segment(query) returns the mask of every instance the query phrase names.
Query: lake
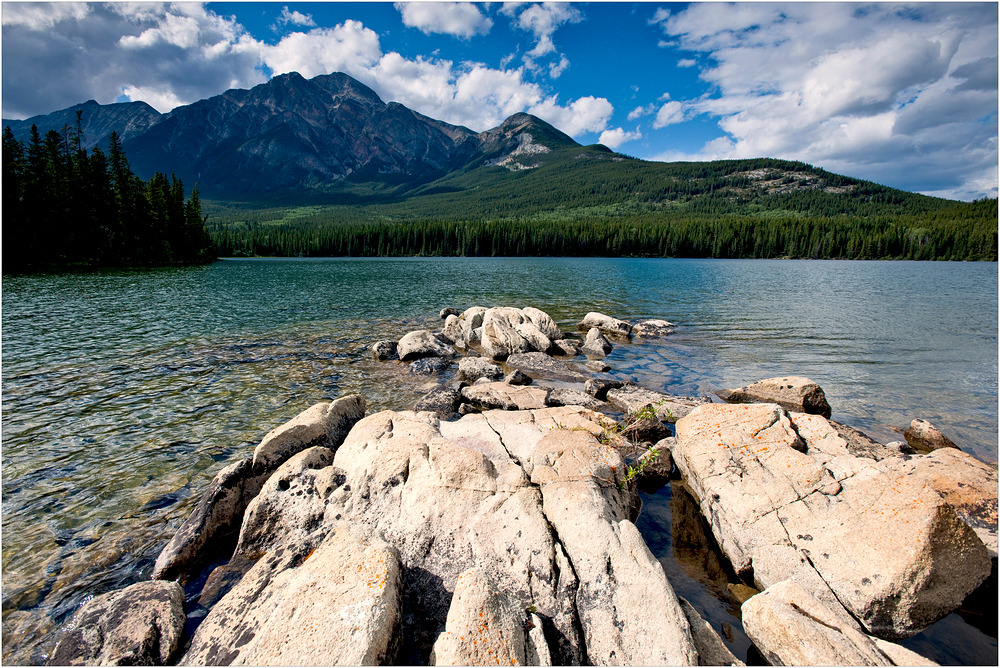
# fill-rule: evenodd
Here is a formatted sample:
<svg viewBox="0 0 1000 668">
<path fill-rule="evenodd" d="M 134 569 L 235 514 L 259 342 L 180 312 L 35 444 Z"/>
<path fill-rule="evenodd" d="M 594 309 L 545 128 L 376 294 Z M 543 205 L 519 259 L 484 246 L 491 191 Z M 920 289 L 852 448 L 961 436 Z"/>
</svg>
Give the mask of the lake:
<svg viewBox="0 0 1000 668">
<path fill-rule="evenodd" d="M 346 259 L 228 259 L 203 267 L 4 276 L 2 297 L 3 577 L 3 662 L 41 662 L 52 633 L 86 598 L 146 578 L 160 549 L 187 515 L 217 469 L 250 453 L 263 434 L 318 401 L 358 391 L 373 410 L 410 408 L 431 381 L 405 375 L 398 363 L 374 362 L 366 348 L 380 338 L 398 338 L 410 329 L 441 326 L 437 311 L 446 306 L 533 305 L 551 314 L 563 329 L 571 329 L 589 310 L 625 319 L 664 318 L 679 325 L 668 340 L 616 347 L 607 359 L 614 376 L 677 395 L 701 395 L 779 375 L 806 375 L 823 386 L 836 420 L 859 428 L 882 442 L 903 439 L 898 430 L 917 417 L 928 419 L 969 453 L 989 462 L 997 461 L 997 264 L 827 261 L 466 258 Z M 670 576 L 693 580 L 682 589 L 712 622 L 733 616 L 678 564 L 670 549 L 670 513 L 680 502 L 666 489 L 648 497 L 640 526 Z M 981 657 L 944 652 L 937 659 L 957 664 Z M 996 659 L 996 638 L 977 638 L 987 653 Z M 959 638 L 953 620 L 942 634 Z"/>
</svg>

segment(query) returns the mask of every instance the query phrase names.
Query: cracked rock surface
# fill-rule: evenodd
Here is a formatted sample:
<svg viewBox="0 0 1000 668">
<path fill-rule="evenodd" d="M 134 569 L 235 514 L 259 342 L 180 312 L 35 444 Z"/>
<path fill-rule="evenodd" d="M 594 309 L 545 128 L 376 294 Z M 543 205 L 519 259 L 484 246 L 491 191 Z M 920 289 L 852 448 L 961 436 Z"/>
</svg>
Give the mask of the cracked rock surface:
<svg viewBox="0 0 1000 668">
<path fill-rule="evenodd" d="M 889 639 L 907 638 L 953 611 L 991 572 L 988 549 L 956 509 L 921 476 L 909 474 L 915 458 L 887 458 L 880 461 L 850 455 L 845 439 L 821 416 L 787 412 L 775 404 L 733 405 L 706 404 L 677 422 L 677 437 L 671 448 L 674 460 L 697 499 L 719 545 L 738 572 L 762 590 L 786 579 L 792 580 L 826 603 L 844 607 L 870 634 Z M 949 473 L 961 478 L 961 463 Z"/>
<path fill-rule="evenodd" d="M 262 555 L 253 567 L 210 611 L 183 660 L 192 663 L 308 663 L 319 665 L 385 660 L 413 664 L 430 660 L 480 663 L 484 656 L 557 664 L 697 664 L 698 658 L 687 617 L 658 563 L 628 517 L 634 492 L 622 490 L 623 460 L 617 450 L 596 440 L 606 418 L 585 408 L 573 406 L 519 411 L 488 411 L 445 423 L 429 413 L 384 411 L 360 420 L 336 452 L 318 446 L 293 456 L 274 473 L 246 513 L 236 555 Z M 346 609 L 376 621 L 321 638 L 310 634 L 311 624 L 336 623 Z M 372 571 L 373 590 L 363 597 L 353 572 Z M 387 634 L 401 639 L 397 648 L 382 641 Z M 326 584 L 320 574 L 326 572 L 341 584 Z"/>
</svg>

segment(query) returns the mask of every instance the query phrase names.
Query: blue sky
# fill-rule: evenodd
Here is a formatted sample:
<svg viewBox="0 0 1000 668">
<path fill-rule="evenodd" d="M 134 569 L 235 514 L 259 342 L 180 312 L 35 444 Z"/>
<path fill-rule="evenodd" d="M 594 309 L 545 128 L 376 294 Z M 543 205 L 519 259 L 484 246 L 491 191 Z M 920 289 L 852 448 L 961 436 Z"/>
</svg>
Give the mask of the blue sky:
<svg viewBox="0 0 1000 668">
<path fill-rule="evenodd" d="M 293 69 L 307 77 L 342 70 L 372 87 L 386 101 L 394 100 L 429 116 L 482 132 L 519 110 L 534 113 L 586 144 L 600 142 L 623 153 L 650 160 L 699 160 L 772 156 L 800 160 L 837 172 L 909 190 L 962 199 L 997 195 L 997 3 L 852 4 L 848 3 L 353 3 L 2 3 L 3 117 L 22 118 L 53 111 L 93 98 L 102 103 L 142 99 L 162 112 L 234 88 L 246 88 Z"/>
</svg>

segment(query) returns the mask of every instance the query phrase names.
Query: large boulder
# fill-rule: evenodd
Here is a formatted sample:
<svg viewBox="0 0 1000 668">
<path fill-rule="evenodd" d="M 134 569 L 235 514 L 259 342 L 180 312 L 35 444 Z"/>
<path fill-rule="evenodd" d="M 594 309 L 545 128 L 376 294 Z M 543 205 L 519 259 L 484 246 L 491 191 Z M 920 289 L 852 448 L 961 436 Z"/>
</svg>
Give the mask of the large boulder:
<svg viewBox="0 0 1000 668">
<path fill-rule="evenodd" d="M 149 581 L 134 584 L 124 589 L 92 598 L 77 611 L 67 625 L 48 661 L 48 665 L 164 665 L 171 662 L 181 643 L 186 619 L 184 609 L 184 591 L 177 582 Z"/>
<path fill-rule="evenodd" d="M 597 312 L 589 312 L 578 325 L 579 330 L 586 331 L 596 327 L 605 333 L 620 337 L 628 337 L 632 330 L 632 324 L 628 322 Z"/>
<path fill-rule="evenodd" d="M 523 315 L 543 333 L 550 341 L 554 341 L 563 338 L 564 335 L 550 315 L 534 307 L 526 307 L 522 309 Z"/>
<path fill-rule="evenodd" d="M 899 462 L 899 469 L 903 475 L 919 477 L 929 487 L 939 494 L 946 503 L 953 508 L 961 519 L 973 529 L 985 545 L 993 560 L 997 560 L 998 544 L 998 475 L 996 466 L 983 463 L 967 453 L 953 448 L 944 448 L 926 455 L 910 457 Z"/>
<path fill-rule="evenodd" d="M 909 445 L 919 451 L 932 451 L 941 448 L 958 448 L 958 446 L 945 436 L 940 430 L 927 420 L 919 419 L 914 419 L 904 433 L 904 437 Z"/>
<path fill-rule="evenodd" d="M 375 537 L 356 537 L 346 526 L 332 529 L 316 546 L 309 543 L 290 544 L 266 554 L 225 597 L 214 606 L 193 636 L 181 665 L 377 665 L 391 660 L 400 619 L 401 571 L 396 551 Z"/>
<path fill-rule="evenodd" d="M 228 535 L 239 531 L 246 508 L 257 495 L 265 482 L 278 467 L 292 456 L 309 448 L 320 446 L 334 450 L 340 445 L 353 425 L 365 415 L 365 401 L 358 395 L 349 395 L 333 401 L 316 404 L 283 425 L 269 432 L 255 449 L 254 455 L 224 468 L 215 477 L 189 517 L 175 533 L 157 557 L 152 574 L 153 579 L 186 579 L 192 570 Z"/>
<path fill-rule="evenodd" d="M 223 468 L 217 473 L 190 515 L 174 534 L 158 555 L 152 571 L 152 580 L 186 580 L 192 570 L 202 561 L 213 545 L 221 543 L 223 538 L 238 531 L 246 508 L 260 490 L 271 471 L 265 470 L 254 471 L 252 457 L 248 457 Z"/>
<path fill-rule="evenodd" d="M 519 309 L 508 307 L 496 307 L 489 309 L 484 313 L 480 345 L 484 353 L 489 357 L 496 360 L 506 359 L 510 354 L 528 352 L 534 349 L 531 343 L 516 329 L 525 319 Z"/>
<path fill-rule="evenodd" d="M 580 583 L 576 596 L 576 604 L 586 642 L 588 659 L 596 665 L 695 665 L 698 660 L 688 621 L 656 558 L 650 553 L 636 527 L 627 519 L 630 511 L 628 501 L 619 489 L 619 482 L 624 463 L 617 451 L 601 443 L 588 431 L 559 429 L 549 433 L 536 444 L 532 456 L 531 481 L 541 487 L 545 515 L 562 541 Z"/>
<path fill-rule="evenodd" d="M 761 380 L 742 388 L 719 390 L 716 394 L 728 403 L 775 403 L 789 410 L 820 415 L 829 419 L 832 411 L 820 386 L 808 378 L 796 376 L 789 376 Z"/>
<path fill-rule="evenodd" d="M 330 402 L 319 403 L 304 411 L 288 422 L 268 433 L 254 451 L 253 462 L 255 469 L 273 471 L 291 456 L 308 448 L 318 446 L 335 448 L 341 443 L 355 423 L 363 417 L 365 412 L 365 400 L 358 395 L 349 395 Z"/>
<path fill-rule="evenodd" d="M 896 665 L 874 638 L 866 634 L 842 608 L 825 604 L 801 586 L 791 581 L 781 581 L 742 604 L 742 615 L 744 630 L 771 665 L 862 666 L 889 666 Z M 930 665 L 929 661 L 911 653 L 908 658 L 912 661 L 901 665 Z"/>
<path fill-rule="evenodd" d="M 825 596 L 842 605 L 873 635 L 894 640 L 912 635 L 954 610 L 990 573 L 990 558 L 983 543 L 947 502 L 918 476 L 908 475 L 899 457 L 879 461 L 850 455 L 845 441 L 825 419 L 814 415 L 787 413 L 775 404 L 735 405 L 706 404 L 677 422 L 677 438 L 671 449 L 675 462 L 697 499 L 719 545 L 738 572 L 762 589 L 790 578 L 822 600 Z"/>
<path fill-rule="evenodd" d="M 401 361 L 409 361 L 425 357 L 450 357 L 455 355 L 455 350 L 449 346 L 443 343 L 428 330 L 417 330 L 404 335 L 399 341 L 397 345 L 398 356 Z"/>
</svg>

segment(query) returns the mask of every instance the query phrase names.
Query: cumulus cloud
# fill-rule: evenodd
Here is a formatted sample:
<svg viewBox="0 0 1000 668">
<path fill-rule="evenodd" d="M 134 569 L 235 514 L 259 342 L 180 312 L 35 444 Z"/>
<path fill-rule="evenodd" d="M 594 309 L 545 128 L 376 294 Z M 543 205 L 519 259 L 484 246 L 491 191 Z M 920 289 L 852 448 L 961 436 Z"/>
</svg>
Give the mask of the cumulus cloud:
<svg viewBox="0 0 1000 668">
<path fill-rule="evenodd" d="M 700 152 L 684 155 L 683 159 L 728 158 L 766 156 L 799 159 L 830 169 L 920 191 L 932 183 L 950 183 L 947 192 L 960 192 L 970 183 L 991 184 L 986 192 L 996 195 L 997 51 L 997 7 L 993 4 L 882 5 L 741 3 L 728 5 L 694 3 L 679 13 L 658 13 L 654 20 L 681 49 L 707 56 L 700 76 L 714 88 L 712 93 L 684 103 L 688 113 L 716 117 L 724 136 L 706 144 Z"/>
<path fill-rule="evenodd" d="M 553 38 L 555 31 L 561 26 L 568 23 L 577 23 L 583 20 L 583 14 L 575 7 L 566 2 L 530 4 L 507 3 L 502 7 L 501 12 L 511 18 L 517 27 L 533 34 L 535 41 L 534 47 L 523 55 L 524 64 L 531 69 L 536 69 L 538 59 L 557 52 Z M 557 68 L 557 77 L 566 67 Z M 561 56 L 561 61 L 565 60 L 565 56 Z"/>
<path fill-rule="evenodd" d="M 307 78 L 336 71 L 341 71 L 355 76 L 364 74 L 379 62 L 382 52 L 378 35 L 358 21 L 348 20 L 332 28 L 315 28 L 307 32 L 291 32 L 274 45 L 258 44 L 257 49 L 262 61 L 276 74 L 295 71 Z"/>
<path fill-rule="evenodd" d="M 188 103 L 236 86 L 249 87 L 267 79 L 261 69 L 258 45 L 238 24 L 197 4 L 108 3 L 102 4 L 58 3 L 36 4 L 5 3 L 3 7 L 3 117 L 21 118 L 66 107 L 92 98 L 102 103 L 114 102 L 124 90 L 147 97 L 162 112 L 179 102 Z"/>
<path fill-rule="evenodd" d="M 427 34 L 435 33 L 446 34 L 468 39 L 476 35 L 489 33 L 494 21 L 482 14 L 477 6 L 467 2 L 395 2 L 395 8 L 401 12 L 404 25 L 418 29 Z"/>
<path fill-rule="evenodd" d="M 605 98 L 599 98 L 592 96 L 582 97 L 565 106 L 558 105 L 557 95 L 546 98 L 530 108 L 529 112 L 546 121 L 572 136 L 578 136 L 585 133 L 595 133 L 602 132 L 606 127 L 614 111 L 613 105 Z"/>
<path fill-rule="evenodd" d="M 683 105 L 678 101 L 670 101 L 662 105 L 657 112 L 653 125 L 654 129 L 659 129 L 684 121 L 684 114 Z"/>
<path fill-rule="evenodd" d="M 642 134 L 638 129 L 632 132 L 626 131 L 620 127 L 606 130 L 600 134 L 598 142 L 612 149 L 616 149 L 623 144 L 632 141 L 642 138 Z"/>
</svg>

